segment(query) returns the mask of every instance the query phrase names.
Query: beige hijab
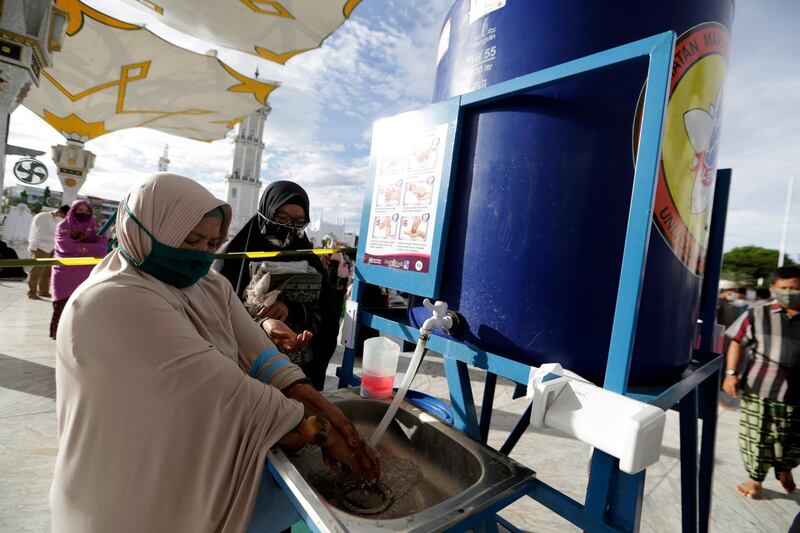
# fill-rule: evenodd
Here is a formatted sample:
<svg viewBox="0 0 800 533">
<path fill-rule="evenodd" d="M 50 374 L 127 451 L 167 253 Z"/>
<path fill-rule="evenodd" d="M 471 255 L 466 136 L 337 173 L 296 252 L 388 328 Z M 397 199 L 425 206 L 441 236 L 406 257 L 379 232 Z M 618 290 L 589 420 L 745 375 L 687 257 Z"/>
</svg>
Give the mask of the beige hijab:
<svg viewBox="0 0 800 533">
<path fill-rule="evenodd" d="M 108 255 L 71 297 L 60 321 L 56 373 L 59 449 L 50 497 L 54 533 L 131 532 L 240 532 L 247 527 L 263 471 L 266 451 L 302 419 L 303 407 L 277 390 L 304 376 L 296 366 L 284 363 L 282 353 L 267 360 L 267 367 L 278 362 L 267 385 L 246 375 L 260 354 L 275 354 L 274 346 L 247 314 L 227 280 L 213 271 L 194 285 L 180 290 L 140 271 L 115 251 Z M 169 174 L 155 174 L 132 189 L 125 199 L 134 215 L 159 241 L 176 248 L 208 211 L 220 206 L 225 214 L 222 234 L 226 234 L 232 209 L 191 179 Z M 118 242 L 138 261 L 150 253 L 151 239 L 126 213 L 121 204 L 117 217 Z"/>
</svg>

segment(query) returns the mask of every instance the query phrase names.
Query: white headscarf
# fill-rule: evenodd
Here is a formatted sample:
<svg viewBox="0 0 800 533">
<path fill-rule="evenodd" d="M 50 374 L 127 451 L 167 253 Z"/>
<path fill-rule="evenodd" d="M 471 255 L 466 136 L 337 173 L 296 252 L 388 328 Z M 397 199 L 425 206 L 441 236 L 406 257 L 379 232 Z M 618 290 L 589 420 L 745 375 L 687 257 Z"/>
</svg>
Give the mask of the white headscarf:
<svg viewBox="0 0 800 533">
<path fill-rule="evenodd" d="M 8 244 L 28 241 L 29 232 L 33 217 L 27 205 L 23 203 L 19 203 L 12 209 L 6 217 L 3 229 L 3 238 Z"/>
</svg>

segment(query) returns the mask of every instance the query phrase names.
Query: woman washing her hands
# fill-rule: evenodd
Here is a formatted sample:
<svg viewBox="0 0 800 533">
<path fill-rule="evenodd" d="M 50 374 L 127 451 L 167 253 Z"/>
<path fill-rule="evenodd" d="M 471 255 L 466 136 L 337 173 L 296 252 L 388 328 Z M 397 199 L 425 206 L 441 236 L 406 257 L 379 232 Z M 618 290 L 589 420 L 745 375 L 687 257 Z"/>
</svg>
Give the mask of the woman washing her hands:
<svg viewBox="0 0 800 533">
<path fill-rule="evenodd" d="M 154 175 L 134 187 L 119 206 L 116 223 L 119 247 L 106 256 L 71 297 L 64 311 L 58 335 L 56 369 L 58 428 L 58 451 L 50 496 L 53 533 L 138 533 L 144 531 L 240 533 L 256 522 L 261 532 L 280 531 L 287 527 L 279 519 L 293 512 L 269 514 L 284 496 L 265 472 L 266 452 L 276 444 L 292 447 L 317 442 L 330 462 L 342 463 L 364 482 L 378 479 L 379 465 L 347 418 L 310 385 L 303 372 L 275 347 L 250 316 L 228 282 L 216 272 L 209 272 L 214 253 L 227 234 L 232 209 L 193 180 L 166 173 Z"/>
</svg>

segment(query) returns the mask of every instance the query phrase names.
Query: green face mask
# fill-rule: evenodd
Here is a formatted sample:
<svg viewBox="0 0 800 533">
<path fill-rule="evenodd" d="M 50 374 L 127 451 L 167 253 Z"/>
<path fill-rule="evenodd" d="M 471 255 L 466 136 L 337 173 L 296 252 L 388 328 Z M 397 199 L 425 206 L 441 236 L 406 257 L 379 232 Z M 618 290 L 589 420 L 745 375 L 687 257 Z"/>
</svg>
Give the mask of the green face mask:
<svg viewBox="0 0 800 533">
<path fill-rule="evenodd" d="M 123 247 L 119 246 L 120 253 L 130 262 L 139 269 L 155 277 L 161 281 L 179 288 L 184 288 L 195 284 L 203 277 L 207 275 L 214 260 L 214 254 L 207 252 L 177 248 L 166 245 L 157 240 L 141 223 L 133 214 L 125 203 L 125 209 L 128 215 L 151 239 L 151 252 L 143 261 L 136 261 Z"/>
<path fill-rule="evenodd" d="M 787 308 L 796 309 L 800 308 L 800 290 L 790 289 L 777 289 L 773 290 L 774 298 L 783 306 Z"/>
</svg>

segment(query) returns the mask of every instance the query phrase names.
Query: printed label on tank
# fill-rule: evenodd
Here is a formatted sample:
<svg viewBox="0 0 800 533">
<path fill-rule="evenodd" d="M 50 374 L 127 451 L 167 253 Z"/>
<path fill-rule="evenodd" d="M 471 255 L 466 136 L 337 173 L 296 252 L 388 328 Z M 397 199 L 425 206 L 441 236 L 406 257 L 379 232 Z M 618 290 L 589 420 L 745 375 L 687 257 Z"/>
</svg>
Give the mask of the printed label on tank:
<svg viewBox="0 0 800 533">
<path fill-rule="evenodd" d="M 727 29 L 722 24 L 710 22 L 690 28 L 677 39 L 673 63 L 669 102 L 666 110 L 661 159 L 654 209 L 654 223 L 680 260 L 694 273 L 703 276 L 711 208 L 714 191 L 721 122 L 723 89 L 727 72 L 730 38 Z M 642 100 L 640 96 L 634 130 L 634 150 L 636 150 L 641 122 Z"/>
<path fill-rule="evenodd" d="M 492 12 L 505 6 L 506 4 L 506 0 L 470 0 L 469 19 L 470 24 L 484 16 Z"/>
<path fill-rule="evenodd" d="M 465 62 L 459 70 L 461 72 L 458 93 L 462 94 L 487 87 L 487 79 L 498 56 L 497 28 L 489 25 L 489 18 L 483 20 L 480 32 L 475 33 L 468 44 L 470 53 L 465 54 L 461 60 Z"/>
</svg>

